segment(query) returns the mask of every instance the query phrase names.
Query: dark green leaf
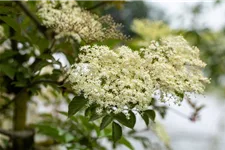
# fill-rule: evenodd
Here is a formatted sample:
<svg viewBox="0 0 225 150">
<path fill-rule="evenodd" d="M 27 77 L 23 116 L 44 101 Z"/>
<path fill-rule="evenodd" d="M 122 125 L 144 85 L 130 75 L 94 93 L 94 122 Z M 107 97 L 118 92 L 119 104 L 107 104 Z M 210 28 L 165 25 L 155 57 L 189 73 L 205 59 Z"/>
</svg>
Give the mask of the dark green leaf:
<svg viewBox="0 0 225 150">
<path fill-rule="evenodd" d="M 120 125 L 114 122 L 112 124 L 112 138 L 115 143 L 116 141 L 117 143 L 118 139 L 119 141 L 122 136 L 122 129 Z"/>
<path fill-rule="evenodd" d="M 17 54 L 18 54 L 18 52 L 10 50 L 6 50 L 8 51 L 4 51 L 4 53 L 1 53 L 0 56 L 1 60 L 9 58 Z"/>
<path fill-rule="evenodd" d="M 143 119 L 145 122 L 146 126 L 150 125 L 149 124 L 149 118 L 147 114 L 145 113 L 144 113 L 141 115 Z"/>
<path fill-rule="evenodd" d="M 10 17 L 2 16 L 0 16 L 0 19 L 4 21 L 5 23 L 11 27 L 16 31 L 19 32 L 20 30 L 20 26 L 19 28 L 18 21 L 17 23 L 15 17 L 14 19 Z"/>
<path fill-rule="evenodd" d="M 101 115 L 99 115 L 95 113 L 91 114 L 91 115 L 89 119 L 89 121 L 93 121 L 98 119 L 104 116 L 103 114 Z"/>
<path fill-rule="evenodd" d="M 13 79 L 16 71 L 16 68 L 13 68 L 11 65 L 7 64 L 0 64 L 0 72 L 2 72 L 6 75 L 12 79 Z"/>
<path fill-rule="evenodd" d="M 81 96 L 76 96 L 76 98 L 75 96 L 71 102 L 70 102 L 68 110 L 68 117 L 70 117 L 74 115 L 75 114 L 86 105 L 88 101 L 83 97 Z"/>
<path fill-rule="evenodd" d="M 113 121 L 113 117 L 109 115 L 106 115 L 105 118 L 104 116 L 100 125 L 100 130 L 104 129 L 106 127 Z"/>
<path fill-rule="evenodd" d="M 35 65 L 34 70 L 34 72 L 39 71 L 44 67 L 50 64 L 52 64 L 46 60 L 42 60 L 44 61 L 39 61 L 41 62 L 37 63 L 37 65 Z"/>
<path fill-rule="evenodd" d="M 25 81 L 12 82 L 13 85 L 15 85 L 15 87 L 26 87 L 27 85 L 26 79 Z"/>
<path fill-rule="evenodd" d="M 13 12 L 15 13 L 15 9 L 14 11 L 11 7 L 4 6 L 0 6 L 0 11 L 1 9 L 0 14 L 9 14 Z"/>
<path fill-rule="evenodd" d="M 132 125 L 132 129 L 133 128 L 136 122 L 136 118 L 135 114 L 131 111 L 129 111 L 130 116 L 129 120 L 131 125 Z"/>
<path fill-rule="evenodd" d="M 117 114 L 115 117 L 115 119 L 121 123 L 122 124 L 130 128 L 133 128 L 136 122 L 136 118 L 132 111 L 128 112 L 130 113 L 130 118 L 129 119 L 122 113 Z"/>
<path fill-rule="evenodd" d="M 147 110 L 143 112 L 145 113 L 143 114 L 146 114 L 153 122 L 155 119 L 155 115 L 156 117 L 155 111 L 151 110 Z"/>
</svg>

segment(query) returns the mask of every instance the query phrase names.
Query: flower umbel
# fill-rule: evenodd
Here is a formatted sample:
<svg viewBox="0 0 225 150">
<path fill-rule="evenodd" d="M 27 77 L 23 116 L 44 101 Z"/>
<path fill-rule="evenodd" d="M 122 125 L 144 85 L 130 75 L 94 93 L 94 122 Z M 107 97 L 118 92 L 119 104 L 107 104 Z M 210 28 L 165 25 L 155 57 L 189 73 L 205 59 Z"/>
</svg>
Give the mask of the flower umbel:
<svg viewBox="0 0 225 150">
<path fill-rule="evenodd" d="M 185 93 L 186 92 L 203 93 L 206 83 L 209 83 L 209 80 L 203 76 L 202 70 L 206 64 L 199 59 L 199 49 L 196 47 L 191 47 L 185 39 L 181 36 L 176 37 L 169 37 L 162 39 L 158 42 L 152 41 L 150 46 L 146 48 L 141 49 L 141 54 L 145 60 L 145 66 L 150 72 L 155 88 L 161 90 L 161 96 L 165 101 L 165 98 L 172 94 L 173 98 L 178 102 L 181 101 Z"/>
<path fill-rule="evenodd" d="M 88 99 L 90 103 L 96 103 L 100 105 L 101 109 L 106 109 L 115 113 L 122 112 L 125 108 L 130 109 L 132 105 L 136 105 L 136 108 L 141 110 L 146 109 L 149 105 L 153 91 L 152 81 L 147 69 L 146 71 L 143 66 L 144 61 L 137 52 L 133 52 L 132 50 L 125 46 L 120 47 L 114 50 L 109 49 L 107 46 L 85 46 L 81 48 L 81 53 L 79 56 L 79 63 L 73 65 L 70 71 L 69 80 L 72 84 L 74 90 L 76 94 L 84 94 L 84 97 Z"/>
<path fill-rule="evenodd" d="M 192 47 L 180 36 L 178 37 L 171 37 L 163 39 L 159 42 L 152 41 L 152 43 L 149 47 L 141 49 L 140 51 L 133 51 L 129 48 L 125 46 L 122 46 L 113 50 L 108 48 L 107 46 L 86 46 L 82 47 L 78 58 L 78 62 L 72 66 L 68 73 L 69 73 L 68 79 L 72 85 L 72 87 L 77 95 L 82 95 L 89 100 L 89 104 L 95 103 L 99 105 L 98 111 L 99 113 L 103 110 L 107 110 L 109 112 L 118 113 L 127 110 L 134 109 L 138 111 L 142 111 L 147 109 L 155 92 L 160 91 L 162 100 L 173 99 L 177 102 L 181 101 L 185 92 L 203 93 L 204 88 L 204 84 L 209 82 L 208 78 L 203 77 L 201 69 L 206 65 L 199 59 L 199 51 L 196 47 Z"/>
<path fill-rule="evenodd" d="M 38 10 L 38 14 L 41 19 L 42 19 L 43 25 L 54 30 L 57 34 L 56 38 L 68 37 L 72 37 L 79 42 L 80 40 L 84 40 L 86 42 L 98 41 L 102 41 L 106 39 L 122 39 L 126 37 L 118 30 L 121 26 L 120 24 L 116 24 L 110 16 L 106 16 L 100 17 L 89 12 L 79 7 L 76 1 L 48 1 L 40 3 L 40 9 Z"/>
</svg>

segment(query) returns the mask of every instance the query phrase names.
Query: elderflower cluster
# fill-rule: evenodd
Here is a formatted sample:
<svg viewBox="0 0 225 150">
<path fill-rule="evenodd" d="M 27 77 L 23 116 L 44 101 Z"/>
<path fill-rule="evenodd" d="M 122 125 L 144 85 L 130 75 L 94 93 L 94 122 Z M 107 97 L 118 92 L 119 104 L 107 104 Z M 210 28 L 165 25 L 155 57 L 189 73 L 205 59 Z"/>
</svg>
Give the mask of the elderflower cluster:
<svg viewBox="0 0 225 150">
<path fill-rule="evenodd" d="M 176 102 L 181 101 L 185 92 L 203 93 L 205 87 L 204 85 L 210 81 L 207 78 L 203 76 L 202 70 L 206 64 L 199 59 L 199 49 L 196 47 L 191 47 L 185 39 L 181 35 L 176 37 L 168 37 L 163 39 L 158 42 L 152 41 L 149 47 L 140 50 L 142 55 L 146 62 L 145 66 L 150 72 L 153 82 L 154 86 L 161 91 L 161 99 L 164 100 L 169 97 L 175 98 Z"/>
<path fill-rule="evenodd" d="M 132 31 L 139 35 L 144 41 L 141 42 L 140 45 L 145 46 L 149 45 L 149 44 L 151 40 L 158 40 L 163 37 L 170 35 L 172 31 L 171 31 L 170 27 L 161 21 L 151 21 L 148 19 L 135 19 L 132 24 L 131 27 Z"/>
<path fill-rule="evenodd" d="M 190 47 L 183 37 L 177 36 L 179 37 L 171 37 L 163 39 L 159 42 L 152 41 L 151 45 L 147 48 L 143 48 L 138 51 L 132 51 L 129 47 L 124 46 L 111 50 L 106 46 L 86 46 L 82 47 L 78 58 L 78 62 L 72 66 L 68 72 L 69 74 L 68 79 L 77 95 L 82 95 L 89 100 L 89 104 L 95 103 L 99 105 L 98 114 L 103 110 L 107 110 L 109 112 L 117 113 L 133 109 L 140 111 L 146 110 L 150 104 L 152 98 L 157 91 L 160 91 L 161 97 L 164 100 L 173 98 L 177 102 L 181 101 L 185 92 L 201 93 L 204 89 L 204 84 L 209 82 L 207 78 L 203 77 L 201 69 L 206 65 L 199 59 L 199 50 L 195 47 Z"/>
<path fill-rule="evenodd" d="M 73 65 L 70 71 L 69 80 L 72 84 L 76 94 L 80 94 L 83 93 L 84 97 L 88 99 L 90 103 L 97 103 L 102 109 L 106 109 L 110 111 L 114 110 L 114 113 L 118 113 L 127 108 L 131 108 L 135 104 L 137 108 L 141 110 L 146 109 L 151 101 L 152 94 L 153 90 L 153 86 L 151 78 L 148 72 L 142 65 L 144 61 L 137 52 L 134 52 L 129 48 L 125 46 L 120 47 L 114 50 L 109 49 L 107 46 L 85 46 L 81 48 L 81 53 L 79 56 L 79 63 Z"/>
<path fill-rule="evenodd" d="M 38 15 L 42 20 L 43 25 L 54 30 L 56 34 L 56 38 L 68 37 L 72 37 L 79 42 L 79 41 L 84 40 L 85 42 L 98 41 L 102 41 L 106 39 L 121 39 L 125 38 L 123 34 L 118 30 L 121 26 L 120 25 L 115 23 L 112 18 L 111 16 L 106 16 L 100 17 L 89 12 L 79 7 L 76 1 L 46 1 L 40 3 L 40 7 L 38 11 Z"/>
</svg>

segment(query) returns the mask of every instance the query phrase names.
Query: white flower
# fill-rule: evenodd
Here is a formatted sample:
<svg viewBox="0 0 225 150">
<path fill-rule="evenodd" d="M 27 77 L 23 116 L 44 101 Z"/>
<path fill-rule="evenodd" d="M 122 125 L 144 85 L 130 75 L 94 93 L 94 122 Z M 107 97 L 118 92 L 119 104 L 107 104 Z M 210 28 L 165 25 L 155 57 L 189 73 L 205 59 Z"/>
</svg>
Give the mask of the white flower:
<svg viewBox="0 0 225 150">
<path fill-rule="evenodd" d="M 149 47 L 141 49 L 140 51 L 133 51 L 129 48 L 125 46 L 122 46 L 113 50 L 108 48 L 107 46 L 83 46 L 78 57 L 78 63 L 74 64 L 69 71 L 69 75 L 68 79 L 77 95 L 82 95 L 89 100 L 89 104 L 95 103 L 99 105 L 98 112 L 103 112 L 99 110 L 105 110 L 108 112 L 118 113 L 128 109 L 129 110 L 134 109 L 138 111 L 146 110 L 150 104 L 152 98 L 156 92 L 160 93 L 161 99 L 165 101 L 171 100 L 176 102 L 180 102 L 187 91 L 188 92 L 201 93 L 204 89 L 204 84 L 209 82 L 208 78 L 203 77 L 201 69 L 206 65 L 199 59 L 199 50 L 194 47 L 190 47 L 186 41 L 181 36 L 177 37 L 170 37 L 162 40 L 158 43 L 154 41 L 152 43 Z"/>
<path fill-rule="evenodd" d="M 97 41 L 102 41 L 102 40 L 114 38 L 115 39 L 120 39 L 125 38 L 121 32 L 117 29 L 121 27 L 118 23 L 117 25 L 110 16 L 106 16 L 100 17 L 89 12 L 79 7 L 76 1 L 47 1 L 45 2 L 41 2 L 40 5 L 38 12 L 39 17 L 42 19 L 43 25 L 54 30 L 57 33 L 56 38 L 58 39 L 64 37 L 71 37 L 78 41 L 79 42 L 82 40 L 86 42 Z"/>
<path fill-rule="evenodd" d="M 178 36 L 176 37 L 170 37 L 160 40 L 160 43 L 154 42 L 148 47 L 140 50 L 143 56 L 146 61 L 145 67 L 149 69 L 153 81 L 155 86 L 159 88 L 160 92 L 166 94 L 170 93 L 175 96 L 176 95 L 178 100 L 180 100 L 179 95 L 183 95 L 186 92 L 202 93 L 205 87 L 205 83 L 209 83 L 209 80 L 203 76 L 202 70 L 206 64 L 199 59 L 199 49 L 196 47 L 191 47 L 183 37 Z M 164 98 L 164 96 L 161 97 Z"/>
</svg>

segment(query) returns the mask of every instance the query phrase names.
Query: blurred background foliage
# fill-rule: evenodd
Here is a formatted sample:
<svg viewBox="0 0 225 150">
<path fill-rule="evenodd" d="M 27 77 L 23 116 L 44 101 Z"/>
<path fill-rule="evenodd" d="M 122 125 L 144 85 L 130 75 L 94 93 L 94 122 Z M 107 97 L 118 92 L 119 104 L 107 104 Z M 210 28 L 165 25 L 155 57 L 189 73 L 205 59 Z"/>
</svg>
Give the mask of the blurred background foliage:
<svg viewBox="0 0 225 150">
<path fill-rule="evenodd" d="M 40 27 L 36 27 L 27 15 L 21 11 L 21 9 L 15 2 L 0 2 L 0 24 L 4 29 L 5 35 L 0 41 L 0 89 L 1 93 L 0 98 L 0 129 L 11 130 L 15 121 L 12 114 L 19 110 L 13 110 L 13 100 L 17 94 L 26 88 L 28 95 L 32 98 L 28 103 L 28 112 L 26 129 L 33 131 L 35 128 L 35 149 L 47 150 L 52 149 L 61 149 L 66 148 L 70 150 L 79 149 L 79 150 L 94 149 L 98 150 L 111 149 L 114 147 L 111 137 L 112 131 L 110 127 L 100 131 L 99 127 L 101 122 L 96 118 L 95 122 L 90 122 L 88 117 L 84 117 L 84 111 L 69 119 L 67 117 L 67 113 L 65 110 L 72 96 L 71 91 L 62 89 L 53 81 L 61 81 L 65 65 L 75 63 L 73 58 L 77 56 L 78 50 L 85 43 L 77 44 L 72 44 L 67 40 L 62 38 L 60 42 L 55 42 L 53 48 L 50 40 L 46 40 L 45 35 L 50 39 L 52 38 L 50 31 L 44 34 L 39 30 L 46 30 Z M 129 2 L 121 1 L 104 2 L 98 1 L 78 1 L 80 6 L 90 11 L 99 15 L 111 14 L 115 21 L 123 25 L 121 31 L 130 37 L 127 41 L 109 40 L 102 42 L 94 42 L 98 44 L 105 44 L 112 47 L 123 44 L 129 45 L 133 50 L 147 45 L 150 40 L 157 40 L 164 36 L 175 35 L 182 35 L 193 45 L 197 46 L 201 51 L 201 58 L 207 63 L 205 74 L 210 78 L 212 83 L 207 90 L 219 90 L 221 95 L 225 96 L 225 86 L 224 82 L 225 78 L 225 28 L 219 31 L 214 31 L 208 28 L 198 28 L 195 24 L 204 7 L 201 3 L 192 8 L 188 12 L 192 17 L 193 22 L 192 27 L 185 29 L 173 29 L 169 26 L 170 18 L 166 18 L 165 12 L 154 5 L 147 4 L 143 1 L 133 1 Z M 119 144 L 123 145 L 130 149 L 134 149 L 131 140 L 138 140 L 147 149 L 170 149 L 169 138 L 159 121 L 155 123 L 151 122 L 144 132 L 150 128 L 152 132 L 163 144 L 159 146 L 153 145 L 148 137 L 139 134 L 140 130 L 128 130 L 126 127 L 123 134 L 125 136 L 119 140 Z M 12 146 L 12 137 L 0 135 L 0 149 L 10 149 Z M 25 3 L 34 15 L 37 10 L 35 1 Z M 164 118 L 167 108 L 163 106 L 158 106 L 158 112 Z M 223 1 L 215 1 L 214 5 L 220 5 Z M 52 53 L 47 52 L 50 48 Z M 90 116 L 87 112 L 85 116 Z M 62 57 L 64 61 L 61 61 Z"/>
</svg>

